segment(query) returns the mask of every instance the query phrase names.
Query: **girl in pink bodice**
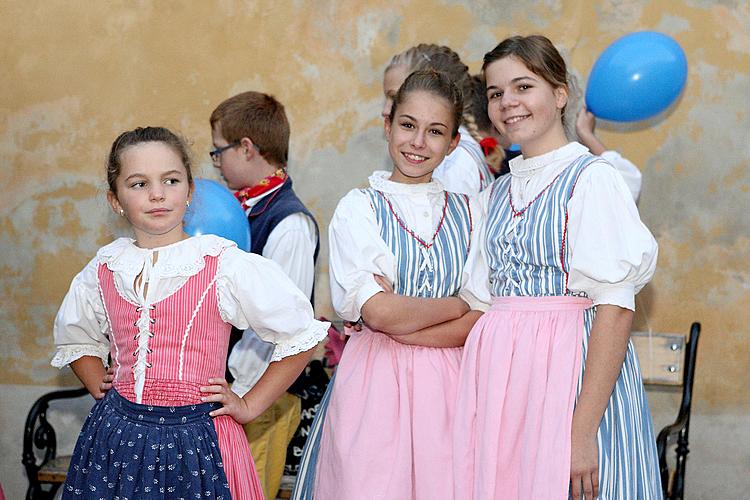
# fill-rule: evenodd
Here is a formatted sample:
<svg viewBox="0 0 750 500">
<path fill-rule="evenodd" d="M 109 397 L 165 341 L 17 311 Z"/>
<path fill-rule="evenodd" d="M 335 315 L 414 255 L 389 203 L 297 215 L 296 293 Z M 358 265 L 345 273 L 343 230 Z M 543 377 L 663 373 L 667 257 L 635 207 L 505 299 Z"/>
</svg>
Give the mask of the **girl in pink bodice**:
<svg viewBox="0 0 750 500">
<path fill-rule="evenodd" d="M 181 222 L 193 190 L 189 156 L 182 141 L 166 128 L 148 127 L 122 133 L 112 145 L 107 167 L 109 206 L 131 224 L 135 239 L 121 238 L 100 249 L 95 257 L 74 279 L 55 320 L 54 334 L 57 351 L 51 364 L 58 367 L 70 366 L 97 401 L 82 429 L 63 491 L 64 498 L 153 498 L 203 497 L 251 499 L 264 498 L 241 424 L 252 421 L 290 385 L 308 362 L 312 349 L 327 333 L 327 324 L 315 321 L 309 301 L 273 262 L 238 249 L 234 243 L 213 235 L 188 237 Z M 253 328 L 263 339 L 276 344 L 272 362 L 257 384 L 242 398 L 232 393 L 223 377 L 230 327 Z M 111 375 L 104 374 L 109 359 Z"/>
</svg>

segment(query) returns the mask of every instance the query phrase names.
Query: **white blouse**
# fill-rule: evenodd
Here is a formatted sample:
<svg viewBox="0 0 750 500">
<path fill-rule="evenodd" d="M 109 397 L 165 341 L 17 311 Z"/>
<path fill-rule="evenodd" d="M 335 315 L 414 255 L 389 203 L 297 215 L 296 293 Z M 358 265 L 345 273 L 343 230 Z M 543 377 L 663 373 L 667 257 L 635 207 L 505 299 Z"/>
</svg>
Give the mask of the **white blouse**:
<svg viewBox="0 0 750 500">
<path fill-rule="evenodd" d="M 83 356 L 89 355 L 99 357 L 106 363 L 110 347 L 109 337 L 111 333 L 98 287 L 97 268 L 102 262 L 113 272 L 116 289 L 127 300 L 145 306 L 161 301 L 179 289 L 189 278 L 203 269 L 205 256 L 219 256 L 216 285 L 220 318 L 240 329 L 252 328 L 262 339 L 275 344 L 273 361 L 311 349 L 327 335 L 328 323 L 315 320 L 309 300 L 283 272 L 277 264 L 262 257 L 242 251 L 231 241 L 212 235 L 203 235 L 186 239 L 168 246 L 152 249 L 139 248 L 131 238 L 121 238 L 100 249 L 95 257 L 74 279 L 56 317 L 53 332 L 57 350 L 52 362 L 53 366 L 62 367 Z M 134 286 L 138 275 L 142 276 L 142 285 Z"/>
<path fill-rule="evenodd" d="M 361 308 L 368 299 L 383 290 L 376 282 L 373 275 L 382 275 L 391 283 L 395 282 L 397 275 L 397 258 L 381 237 L 380 230 L 369 197 L 356 188 L 351 191 L 339 202 L 329 226 L 330 278 L 332 304 L 338 315 L 345 320 L 356 321 L 361 317 Z M 389 181 L 391 172 L 377 171 L 370 176 L 369 181 L 371 187 L 388 194 L 393 207 L 405 224 L 421 238 L 428 241 L 432 239 L 441 218 L 444 205 L 444 187 L 437 181 L 419 184 L 406 184 Z M 479 208 L 472 199 L 470 203 L 474 226 L 468 260 L 465 266 L 459 295 L 474 310 L 487 311 L 491 299 L 487 287 L 488 267 L 478 246 L 482 221 Z"/>
<path fill-rule="evenodd" d="M 598 159 L 602 165 L 585 169 L 578 180 L 572 197 L 569 202 L 568 238 L 570 254 L 569 289 L 573 292 L 585 292 L 596 304 L 610 304 L 634 310 L 634 297 L 650 280 L 654 274 L 658 252 L 658 245 L 648 229 L 641 221 L 631 193 L 621 175 L 605 159 Z M 515 206 L 525 206 L 553 181 L 558 174 L 580 156 L 588 152 L 587 148 L 575 141 L 546 154 L 527 159 L 521 156 L 510 160 L 511 180 L 511 193 Z M 491 189 L 479 195 L 485 215 Z M 485 250 L 483 240 L 480 245 Z"/>
<path fill-rule="evenodd" d="M 631 162 L 616 151 L 609 150 L 602 153 L 601 157 L 608 161 L 620 174 L 628 187 L 635 202 L 637 203 L 640 194 L 642 182 L 642 175 L 639 169 Z"/>
<path fill-rule="evenodd" d="M 433 173 L 433 179 L 437 180 L 444 186 L 447 191 L 466 194 L 471 196 L 479 194 L 481 188 L 480 169 L 485 168 L 484 164 L 486 160 L 480 145 L 470 134 L 464 126 L 459 126 L 461 137 L 458 145 L 454 151 L 443 160 Z"/>
<path fill-rule="evenodd" d="M 315 271 L 314 253 L 317 242 L 317 237 L 314 224 L 311 218 L 300 211 L 283 218 L 270 232 L 265 245 L 261 252 L 261 255 L 279 264 L 285 272 L 297 285 L 299 289 L 309 297 L 312 293 Z M 245 212 L 249 213 L 255 205 L 281 188 L 283 184 L 271 190 L 247 201 L 248 207 Z"/>
</svg>

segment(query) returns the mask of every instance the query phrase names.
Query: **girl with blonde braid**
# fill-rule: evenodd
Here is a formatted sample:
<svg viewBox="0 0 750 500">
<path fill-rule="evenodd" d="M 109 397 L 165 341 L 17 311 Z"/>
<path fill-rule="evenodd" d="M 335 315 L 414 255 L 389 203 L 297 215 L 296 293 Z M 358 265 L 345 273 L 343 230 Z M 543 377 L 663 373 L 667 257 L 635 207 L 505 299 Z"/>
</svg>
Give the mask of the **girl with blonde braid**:
<svg viewBox="0 0 750 500">
<path fill-rule="evenodd" d="M 431 44 L 419 44 L 393 57 L 386 68 L 383 81 L 385 101 L 382 113 L 384 119 L 389 116 L 394 96 L 406 77 L 414 71 L 429 69 L 445 73 L 462 92 L 464 102 L 459 130 L 460 140 L 457 148 L 437 168 L 434 173 L 434 178 L 442 183 L 447 191 L 471 195 L 475 195 L 490 185 L 494 178 L 486 162 L 485 156 L 479 143 L 484 137 L 478 127 L 472 111 L 477 97 L 468 66 L 463 63 L 457 53 L 448 47 Z"/>
</svg>

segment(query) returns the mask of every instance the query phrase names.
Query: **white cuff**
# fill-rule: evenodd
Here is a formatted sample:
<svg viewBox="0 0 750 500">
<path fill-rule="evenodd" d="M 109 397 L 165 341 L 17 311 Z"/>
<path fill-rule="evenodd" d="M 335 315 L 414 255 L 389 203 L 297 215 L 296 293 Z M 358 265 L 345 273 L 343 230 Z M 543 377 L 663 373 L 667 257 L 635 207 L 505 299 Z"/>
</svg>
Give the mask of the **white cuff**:
<svg viewBox="0 0 750 500">
<path fill-rule="evenodd" d="M 466 292 L 465 294 L 463 291 L 459 293 L 459 297 L 467 303 L 470 309 L 482 312 L 488 312 L 490 305 L 477 299 L 473 294 Z"/>
<path fill-rule="evenodd" d="M 317 346 L 318 343 L 327 337 L 330 323 L 313 320 L 308 330 L 302 334 L 295 336 L 287 341 L 277 343 L 276 347 L 271 358 L 270 362 L 278 361 L 286 357 L 307 351 Z"/>
<path fill-rule="evenodd" d="M 355 304 L 360 315 L 361 315 L 362 308 L 366 302 L 376 294 L 384 291 L 373 279 L 358 288 L 355 298 Z M 351 321 L 356 321 L 360 318 L 342 318 Z"/>
<path fill-rule="evenodd" d="M 104 346 L 86 344 L 78 345 L 59 346 L 51 362 L 52 367 L 62 368 L 82 357 L 87 356 L 93 356 L 101 358 L 105 367 L 108 367 L 109 348 Z"/>
<path fill-rule="evenodd" d="M 615 305 L 633 311 L 635 310 L 635 289 L 633 285 L 629 283 L 619 283 L 614 285 L 610 284 L 601 284 L 595 288 L 590 290 L 590 296 L 595 306 L 603 304 Z"/>
</svg>

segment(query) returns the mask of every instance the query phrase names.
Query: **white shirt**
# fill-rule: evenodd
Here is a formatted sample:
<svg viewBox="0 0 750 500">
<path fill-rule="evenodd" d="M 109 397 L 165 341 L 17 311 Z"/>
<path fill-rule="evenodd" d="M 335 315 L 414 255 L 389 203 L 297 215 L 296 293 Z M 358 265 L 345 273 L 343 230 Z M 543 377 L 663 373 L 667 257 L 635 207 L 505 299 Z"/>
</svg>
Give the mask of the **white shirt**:
<svg viewBox="0 0 750 500">
<path fill-rule="evenodd" d="M 600 156 L 611 163 L 620 174 L 625 182 L 636 204 L 640 194 L 642 182 L 642 175 L 639 169 L 631 162 L 615 151 L 604 151 Z"/>
<path fill-rule="evenodd" d="M 74 279 L 56 317 L 53 332 L 57 351 L 52 361 L 53 366 L 62 367 L 86 355 L 98 356 L 106 363 L 110 347 L 111 330 L 98 287 L 97 268 L 104 263 L 114 274 L 115 286 L 123 298 L 136 304 L 147 305 L 157 303 L 175 292 L 191 277 L 203 269 L 205 255 L 219 256 L 216 284 L 219 312 L 223 320 L 241 329 L 251 328 L 264 340 L 274 345 L 272 359 L 276 360 L 311 349 L 322 339 L 326 337 L 329 324 L 315 320 L 309 301 L 271 260 L 239 250 L 233 242 L 213 235 L 200 235 L 161 248 L 145 249 L 137 247 L 132 239 L 121 238 L 100 249 L 97 254 Z M 134 285 L 139 274 L 148 287 Z M 154 264 L 153 257 L 156 252 L 159 256 Z"/>
<path fill-rule="evenodd" d="M 308 298 L 312 294 L 315 270 L 314 253 L 317 243 L 317 236 L 313 220 L 302 212 L 297 212 L 284 218 L 272 229 L 262 250 L 261 255 L 279 264 L 286 274 Z M 253 207 L 265 198 L 283 187 L 283 183 L 275 188 L 257 197 L 247 200 L 246 214 L 248 216 Z"/>
<path fill-rule="evenodd" d="M 380 230 L 369 197 L 356 188 L 351 191 L 339 202 L 329 226 L 330 266 L 329 270 L 332 304 L 337 314 L 345 320 L 356 321 L 360 318 L 362 306 L 375 294 L 384 290 L 374 280 L 373 274 L 383 275 L 391 284 L 397 280 L 397 258 L 380 236 Z M 444 205 L 444 187 L 437 181 L 419 184 L 406 184 L 389 181 L 390 172 L 378 171 L 369 177 L 370 187 L 387 193 L 395 211 L 407 226 L 424 240 L 431 240 L 441 219 Z M 472 200 L 471 205 L 474 227 L 469 255 L 464 271 L 459 295 L 472 309 L 486 311 L 491 300 L 486 283 L 488 279 L 488 267 L 478 246 L 479 236 L 482 232 L 480 211 Z"/>
<path fill-rule="evenodd" d="M 569 202 L 568 242 L 570 251 L 569 289 L 574 292 L 585 292 L 596 304 L 610 304 L 634 310 L 634 297 L 650 280 L 654 274 L 658 252 L 658 245 L 648 229 L 641 221 L 631 193 L 620 174 L 605 159 L 598 159 L 599 165 L 593 165 L 585 169 L 578 180 L 572 197 Z M 527 159 L 521 156 L 510 160 L 511 180 L 511 195 L 517 208 L 525 206 L 553 181 L 558 174 L 580 156 L 588 152 L 587 148 L 576 142 L 572 142 L 560 148 L 545 154 Z M 479 198 L 486 213 L 490 190 L 485 190 Z"/>
<path fill-rule="evenodd" d="M 298 212 L 285 217 L 272 229 L 262 250 L 262 256 L 276 262 L 288 276 L 308 298 L 312 295 L 315 269 L 314 260 L 314 253 L 317 241 L 314 223 L 310 217 Z M 253 387 L 270 363 L 273 350 L 273 346 L 260 338 L 251 330 L 246 330 L 233 348 L 228 358 L 228 367 L 235 379 L 231 389 L 241 396 Z M 283 184 L 257 197 L 249 199 L 246 214 L 259 202 L 282 187 Z"/>
<path fill-rule="evenodd" d="M 458 145 L 452 153 L 445 157 L 443 161 L 433 172 L 433 179 L 440 181 L 447 191 L 466 194 L 472 196 L 478 194 L 481 188 L 480 173 L 485 166 L 486 160 L 480 145 L 470 134 L 464 126 L 459 126 L 461 137 Z"/>
</svg>

